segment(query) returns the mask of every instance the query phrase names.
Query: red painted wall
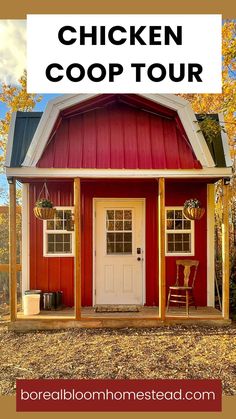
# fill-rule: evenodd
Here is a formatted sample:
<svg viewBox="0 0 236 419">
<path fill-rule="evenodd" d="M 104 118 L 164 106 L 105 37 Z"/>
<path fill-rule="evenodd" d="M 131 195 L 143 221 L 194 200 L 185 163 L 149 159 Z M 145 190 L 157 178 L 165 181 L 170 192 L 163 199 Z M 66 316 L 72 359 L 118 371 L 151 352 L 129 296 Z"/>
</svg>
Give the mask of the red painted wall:
<svg viewBox="0 0 236 419">
<path fill-rule="evenodd" d="M 82 306 L 92 305 L 92 201 L 94 197 L 146 198 L 146 293 L 147 305 L 158 305 L 158 274 L 157 257 L 158 253 L 157 244 L 157 201 L 158 185 L 156 181 L 121 181 L 115 180 L 109 181 L 84 181 L 81 186 L 82 198 Z M 72 257 L 60 258 L 47 258 L 43 257 L 43 222 L 35 218 L 33 211 L 34 204 L 42 187 L 41 183 L 32 183 L 30 187 L 30 287 L 47 291 L 62 290 L 64 294 L 64 303 L 69 306 L 73 306 L 74 281 L 73 276 L 74 262 Z M 196 299 L 197 305 L 206 305 L 206 290 L 207 282 L 206 269 L 207 265 L 206 258 L 206 214 L 203 219 L 195 222 L 195 256 L 189 258 L 195 258 L 200 261 L 199 270 L 196 282 Z M 194 182 L 180 182 L 166 181 L 166 206 L 181 206 L 185 200 L 191 197 L 198 197 L 206 208 L 206 184 Z M 73 182 L 47 182 L 51 198 L 55 205 L 68 206 L 73 206 Z M 180 257 L 166 257 L 166 265 L 167 287 L 174 282 L 176 269 L 175 260 Z"/>
<path fill-rule="evenodd" d="M 33 208 L 42 187 L 42 183 L 30 184 L 30 209 L 29 207 L 30 215 L 30 289 L 40 289 L 44 291 L 50 291 L 63 290 L 63 295 L 64 303 L 69 306 L 73 306 L 74 297 L 73 296 L 73 291 L 74 261 L 73 257 L 67 257 L 63 258 L 57 257 L 43 257 L 43 222 L 35 217 L 33 213 Z M 58 183 L 60 182 L 54 182 L 52 183 L 47 183 L 51 199 L 54 203 L 54 205 L 65 206 L 73 206 L 73 186 L 72 182 Z"/>
<path fill-rule="evenodd" d="M 157 114 L 133 107 L 123 103 L 116 102 L 102 107 L 96 105 L 89 111 L 82 113 L 78 113 L 67 116 L 62 116 L 54 134 L 37 165 L 42 168 L 79 168 L 146 169 L 184 169 L 201 168 L 184 131 L 177 113 L 171 116 Z"/>
<path fill-rule="evenodd" d="M 183 259 L 195 259 L 200 261 L 195 284 L 195 294 L 196 304 L 199 306 L 205 306 L 207 303 L 207 210 L 202 219 L 195 221 L 195 255 L 190 257 L 184 256 Z M 185 200 L 192 198 L 198 198 L 206 209 L 207 207 L 207 186 L 205 183 L 191 182 L 180 182 L 166 181 L 166 206 L 182 206 Z M 168 256 L 166 259 L 166 273 L 167 293 L 168 291 L 168 286 L 174 284 L 176 272 L 176 259 L 181 259 L 181 256 L 176 257 L 172 256 Z"/>
</svg>

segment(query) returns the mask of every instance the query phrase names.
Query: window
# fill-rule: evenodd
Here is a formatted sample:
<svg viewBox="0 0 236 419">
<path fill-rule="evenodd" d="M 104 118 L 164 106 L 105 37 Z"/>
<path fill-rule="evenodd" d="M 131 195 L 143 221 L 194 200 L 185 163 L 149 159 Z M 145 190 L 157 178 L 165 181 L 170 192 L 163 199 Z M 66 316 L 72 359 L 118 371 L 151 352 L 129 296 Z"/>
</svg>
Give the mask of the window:
<svg viewBox="0 0 236 419">
<path fill-rule="evenodd" d="M 107 255 L 116 254 L 132 254 L 132 209 L 110 209 L 106 211 L 106 249 Z"/>
<path fill-rule="evenodd" d="M 183 255 L 194 255 L 194 221 L 189 220 L 184 217 L 182 207 L 167 207 L 166 210 L 166 255 L 170 256 Z"/>
<path fill-rule="evenodd" d="M 56 257 L 60 256 L 64 257 L 69 256 L 74 256 L 74 237 L 72 216 L 73 212 L 73 208 L 69 207 L 57 207 L 56 212 L 53 219 L 43 221 L 44 225 L 44 247 L 43 252 L 45 256 L 50 257 L 48 256 Z"/>
</svg>

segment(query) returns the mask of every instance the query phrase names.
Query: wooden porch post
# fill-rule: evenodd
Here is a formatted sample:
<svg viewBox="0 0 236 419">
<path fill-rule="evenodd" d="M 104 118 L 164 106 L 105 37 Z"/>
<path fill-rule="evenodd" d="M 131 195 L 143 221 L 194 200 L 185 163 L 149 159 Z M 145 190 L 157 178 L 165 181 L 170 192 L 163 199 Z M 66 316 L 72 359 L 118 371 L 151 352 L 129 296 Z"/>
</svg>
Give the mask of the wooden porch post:
<svg viewBox="0 0 236 419">
<path fill-rule="evenodd" d="M 222 234 L 222 295 L 222 314 L 224 319 L 229 319 L 229 274 L 230 276 L 229 269 L 229 201 L 228 203 L 229 197 L 229 185 L 223 183 L 223 211 Z"/>
<path fill-rule="evenodd" d="M 74 271 L 75 275 L 74 284 L 74 290 L 75 312 L 75 316 L 76 320 L 81 320 L 81 189 L 80 178 L 75 178 L 74 181 L 74 227 L 75 233 L 74 237 L 75 241 L 75 262 L 74 260 L 75 266 Z"/>
<path fill-rule="evenodd" d="M 165 178 L 159 178 L 158 185 L 158 246 L 159 278 L 158 282 L 159 288 L 159 315 L 162 321 L 165 319 L 166 301 L 166 286 L 165 251 Z"/>
<path fill-rule="evenodd" d="M 17 263 L 16 239 L 17 241 L 16 232 L 16 182 L 14 178 L 10 178 L 9 181 L 9 196 L 10 200 L 9 213 L 9 288 L 10 310 L 10 318 L 11 322 L 16 321 L 17 315 L 17 266 L 16 261 Z"/>
</svg>

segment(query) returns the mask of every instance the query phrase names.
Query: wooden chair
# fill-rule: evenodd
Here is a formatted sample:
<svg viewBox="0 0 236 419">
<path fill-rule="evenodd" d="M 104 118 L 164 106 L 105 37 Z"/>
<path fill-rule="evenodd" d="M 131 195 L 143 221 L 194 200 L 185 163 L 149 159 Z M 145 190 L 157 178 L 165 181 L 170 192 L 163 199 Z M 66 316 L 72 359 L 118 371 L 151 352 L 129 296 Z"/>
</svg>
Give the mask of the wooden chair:
<svg viewBox="0 0 236 419">
<path fill-rule="evenodd" d="M 177 272 L 176 281 L 174 285 L 169 287 L 169 290 L 167 304 L 167 310 L 168 312 L 170 302 L 180 304 L 178 305 L 184 304 L 186 308 L 186 313 L 188 317 L 189 313 L 189 306 L 194 305 L 196 309 L 197 307 L 195 303 L 193 291 L 199 262 L 198 260 L 176 260 Z M 180 278 L 180 266 L 184 267 L 183 268 L 183 278 Z M 190 282 L 190 276 L 192 276 L 191 283 Z M 191 271 L 193 271 L 193 275 L 191 275 Z"/>
</svg>

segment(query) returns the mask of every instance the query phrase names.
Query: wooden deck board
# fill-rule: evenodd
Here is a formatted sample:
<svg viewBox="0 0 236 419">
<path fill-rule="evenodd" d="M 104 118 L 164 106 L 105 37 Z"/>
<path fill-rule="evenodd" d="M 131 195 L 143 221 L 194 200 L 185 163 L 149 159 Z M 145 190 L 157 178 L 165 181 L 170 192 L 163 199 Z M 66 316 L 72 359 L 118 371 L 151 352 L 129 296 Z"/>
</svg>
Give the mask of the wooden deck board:
<svg viewBox="0 0 236 419">
<path fill-rule="evenodd" d="M 59 311 L 46 311 L 34 316 L 24 316 L 23 313 L 18 313 L 16 322 L 8 322 L 8 329 L 17 331 L 48 330 L 57 330 L 69 328 L 124 328 L 128 327 L 141 328 L 145 328 L 160 327 L 168 325 L 181 324 L 191 325 L 192 324 L 200 326 L 202 325 L 225 326 L 230 324 L 230 320 L 224 319 L 220 311 L 211 307 L 205 307 L 191 308 L 189 317 L 187 317 L 183 308 L 178 308 L 171 307 L 164 320 L 158 317 L 158 307 L 142 307 L 139 312 L 96 313 L 92 307 L 84 307 L 81 311 L 82 316 L 80 320 L 76 320 L 73 308 L 69 308 Z"/>
<path fill-rule="evenodd" d="M 158 314 L 159 312 L 158 307 L 142 307 L 139 312 L 95 312 L 93 307 L 83 307 L 81 311 L 82 319 L 90 320 L 95 319 L 137 319 L 159 319 Z M 183 307 L 170 307 L 169 311 L 165 313 L 167 318 L 177 317 L 189 319 L 194 318 L 206 318 L 209 316 L 210 318 L 214 317 L 218 318 L 222 316 L 220 311 L 212 307 L 199 307 L 196 309 L 193 307 L 190 308 L 189 316 L 187 318 L 185 310 Z M 17 320 L 45 320 L 60 319 L 71 320 L 75 318 L 74 308 L 64 308 L 66 309 L 55 311 L 41 311 L 40 314 L 31 316 L 25 316 L 21 311 L 17 315 Z"/>
</svg>

